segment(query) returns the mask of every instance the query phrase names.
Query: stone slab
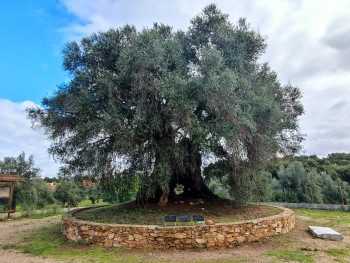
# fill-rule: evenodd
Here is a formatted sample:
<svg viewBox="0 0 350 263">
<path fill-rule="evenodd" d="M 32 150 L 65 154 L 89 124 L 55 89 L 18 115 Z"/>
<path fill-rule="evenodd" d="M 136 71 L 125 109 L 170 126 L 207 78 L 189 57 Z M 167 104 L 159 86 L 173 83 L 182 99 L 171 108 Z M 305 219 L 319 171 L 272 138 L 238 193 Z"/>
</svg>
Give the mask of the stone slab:
<svg viewBox="0 0 350 263">
<path fill-rule="evenodd" d="M 326 227 L 313 226 L 309 226 L 308 229 L 311 234 L 315 237 L 324 239 L 335 240 L 335 241 L 342 240 L 343 238 L 341 234 L 334 230 L 330 228 Z"/>
</svg>

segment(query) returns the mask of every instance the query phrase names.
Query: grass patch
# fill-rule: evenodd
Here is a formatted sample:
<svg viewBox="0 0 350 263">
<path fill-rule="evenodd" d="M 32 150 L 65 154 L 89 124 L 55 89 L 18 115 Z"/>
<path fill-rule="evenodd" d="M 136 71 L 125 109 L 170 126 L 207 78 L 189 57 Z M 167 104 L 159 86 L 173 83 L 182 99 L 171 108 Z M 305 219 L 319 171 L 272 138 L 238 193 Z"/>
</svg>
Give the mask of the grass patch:
<svg viewBox="0 0 350 263">
<path fill-rule="evenodd" d="M 101 263 L 116 262 L 116 254 L 123 250 L 117 249 L 108 249 L 98 246 L 91 245 L 86 242 L 79 242 L 67 241 L 61 233 L 61 224 L 55 224 L 48 227 L 37 229 L 26 234 L 21 242 L 17 244 L 11 244 L 1 247 L 4 249 L 17 249 L 24 253 L 27 253 L 36 256 L 47 257 L 51 257 L 58 260 L 70 260 L 70 262 L 88 262 Z"/>
<path fill-rule="evenodd" d="M 1 248 L 6 250 L 7 249 L 16 249 L 16 245 L 14 244 L 4 244 L 6 245 L 2 245 Z"/>
<path fill-rule="evenodd" d="M 349 212 L 343 211 L 332 211 L 326 210 L 306 209 L 294 209 L 296 215 L 310 217 L 313 221 L 324 224 L 331 227 L 350 224 L 350 219 Z"/>
<path fill-rule="evenodd" d="M 53 216 L 58 216 L 63 214 L 65 212 L 49 212 L 47 213 L 33 214 L 29 214 L 24 216 L 18 219 L 40 219 Z"/>
<path fill-rule="evenodd" d="M 82 201 L 78 203 L 78 207 L 82 207 L 93 206 L 92 202 L 90 201 L 92 200 L 87 199 L 86 200 L 82 200 Z M 108 202 L 104 202 L 102 199 L 100 200 L 94 204 L 96 205 L 94 206 L 104 206 L 109 204 Z"/>
<path fill-rule="evenodd" d="M 281 213 L 282 209 L 265 206 L 252 205 L 236 208 L 231 200 L 223 199 L 217 199 L 209 202 L 198 202 L 189 200 L 185 202 L 171 203 L 164 207 L 161 207 L 157 204 L 149 204 L 144 206 L 138 205 L 134 202 L 132 202 L 106 207 L 100 207 L 79 212 L 75 214 L 75 217 L 82 220 L 91 221 L 102 223 L 119 224 L 139 224 L 160 225 L 164 225 L 164 215 L 179 215 L 183 214 L 194 215 L 203 215 L 205 219 L 213 220 L 216 223 L 229 222 L 233 222 L 252 219 L 274 215 Z"/>
<path fill-rule="evenodd" d="M 349 255 L 349 251 L 348 250 L 335 248 L 336 249 L 327 249 L 322 251 L 325 252 L 325 253 L 335 257 L 343 256 L 347 256 Z"/>
<path fill-rule="evenodd" d="M 235 260 L 229 259 L 225 260 L 219 259 L 221 260 L 201 260 L 191 261 L 194 263 L 209 263 L 207 262 L 212 263 L 247 263 L 250 261 L 243 259 L 239 259 Z"/>
<path fill-rule="evenodd" d="M 61 225 L 57 224 L 44 228 L 34 230 L 26 234 L 23 239 L 19 244 L 7 244 L 2 246 L 3 249 L 15 249 L 38 256 L 47 257 L 51 257 L 57 260 L 62 260 L 70 262 L 96 262 L 94 263 L 113 262 L 131 263 L 138 262 L 155 262 L 159 263 L 168 262 L 192 262 L 199 263 L 210 262 L 214 263 L 219 262 L 255 262 L 262 258 L 270 262 L 302 262 L 311 263 L 316 262 L 318 258 L 322 257 L 327 259 L 331 262 L 349 262 L 350 254 L 350 245 L 348 241 L 336 243 L 332 242 L 331 246 L 327 247 L 326 243 L 321 243 L 317 245 L 308 243 L 311 236 L 305 236 L 306 227 L 310 222 L 317 223 L 321 220 L 332 220 L 332 215 L 338 216 L 338 222 L 342 222 L 338 227 L 347 227 L 349 213 L 337 211 L 295 209 L 296 214 L 309 217 L 306 222 L 304 218 L 298 222 L 296 229 L 287 235 L 279 235 L 269 239 L 263 240 L 259 243 L 251 244 L 252 248 L 262 246 L 269 251 L 267 253 L 258 252 L 254 258 L 237 257 L 228 254 L 226 258 L 222 258 L 222 253 L 226 252 L 213 250 L 213 252 L 218 254 L 211 259 L 200 259 L 196 257 L 186 260 L 182 258 L 178 259 L 171 253 L 161 259 L 157 259 L 157 251 L 151 250 L 134 250 L 111 248 L 106 248 L 89 244 L 85 242 L 72 242 L 63 237 L 60 231 Z M 214 214 L 218 218 L 225 219 L 221 213 L 229 209 L 225 206 L 215 210 L 203 210 L 208 213 L 201 213 L 208 219 L 210 212 Z M 258 214 L 256 207 L 245 207 L 229 210 L 231 212 L 236 211 L 237 215 L 241 210 L 245 217 L 248 217 L 248 212 L 252 211 Z M 235 219 L 240 220 L 238 216 L 227 215 L 226 219 L 229 220 Z M 143 211 L 152 210 L 152 206 L 145 206 Z M 98 211 L 104 208 L 100 207 L 92 209 Z M 127 206 L 122 209 L 131 208 Z M 195 210 L 188 210 L 190 213 Z M 159 251 L 162 254 L 167 252 Z M 272 210 L 275 214 L 277 210 Z M 181 208 L 187 208 L 186 205 Z M 281 249 L 286 247 L 289 249 Z"/>
<path fill-rule="evenodd" d="M 335 248 L 327 249 L 323 250 L 323 252 L 334 257 L 335 261 L 340 262 L 350 262 L 346 259 L 349 259 L 350 255 L 350 245 L 347 245 L 346 248 L 340 249 L 342 248 Z"/>
<path fill-rule="evenodd" d="M 299 262 L 311 263 L 315 262 L 310 252 L 305 251 L 301 250 L 292 250 L 285 249 L 281 250 L 272 251 L 265 253 L 265 255 L 276 258 L 278 261 L 275 262 L 286 262 L 290 261 Z"/>
<path fill-rule="evenodd" d="M 62 207 L 60 204 L 57 203 L 53 204 L 48 204 L 43 207 L 42 210 L 47 210 L 51 209 L 53 210 L 57 210 Z M 93 205 L 91 201 L 92 200 L 86 199 L 78 203 L 78 207 L 84 207 L 93 206 Z M 29 210 L 24 208 L 21 204 L 17 204 L 16 207 L 16 211 L 19 212 L 25 211 L 29 211 L 38 210 L 32 206 Z M 98 202 L 96 202 L 95 206 L 104 206 L 109 204 L 108 202 L 104 202 L 101 198 Z M 5 208 L 5 206 L 4 205 L 0 205 L 0 211 L 4 210 Z"/>
</svg>

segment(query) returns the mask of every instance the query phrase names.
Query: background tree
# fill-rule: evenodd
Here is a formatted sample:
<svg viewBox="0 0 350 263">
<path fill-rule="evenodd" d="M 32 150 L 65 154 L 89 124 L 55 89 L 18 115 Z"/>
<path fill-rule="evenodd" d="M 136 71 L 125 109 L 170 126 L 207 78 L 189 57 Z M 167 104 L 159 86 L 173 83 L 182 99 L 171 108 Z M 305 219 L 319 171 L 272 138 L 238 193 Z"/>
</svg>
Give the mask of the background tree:
<svg viewBox="0 0 350 263">
<path fill-rule="evenodd" d="M 24 180 L 15 184 L 13 203 L 13 208 L 18 202 L 26 209 L 41 208 L 45 204 L 51 203 L 54 201 L 52 197 L 48 191 L 49 189 L 45 187 L 46 185 L 40 178 L 41 169 L 35 165 L 34 159 L 32 155 L 27 158 L 23 151 L 19 156 L 15 157 L 6 157 L 1 161 L 0 159 L 0 174 L 16 174 L 22 176 Z"/>
<path fill-rule="evenodd" d="M 79 184 L 72 179 L 64 178 L 62 178 L 55 191 L 54 194 L 55 199 L 61 203 L 62 207 L 66 206 L 71 207 L 77 207 L 79 202 L 83 200 L 84 196 L 83 188 L 81 184 Z"/>
<path fill-rule="evenodd" d="M 101 184 L 103 200 L 110 203 L 117 204 L 123 202 L 129 201 L 137 197 L 139 180 L 137 176 L 132 176 L 125 171 L 119 174 L 119 172 L 115 177 L 108 180 L 101 181 Z"/>
<path fill-rule="evenodd" d="M 249 193 L 245 188 L 260 165 L 277 154 L 292 154 L 298 150 L 302 139 L 298 127 L 298 118 L 303 112 L 299 89 L 290 85 L 281 85 L 276 75 L 267 64 L 259 64 L 258 61 L 266 46 L 263 36 L 251 29 L 244 19 L 240 19 L 237 25 L 231 24 L 228 19 L 215 5 L 209 5 L 193 19 L 187 32 L 175 31 L 169 26 L 156 24 L 150 29 L 145 29 L 139 32 L 131 25 L 91 35 L 78 42 L 69 42 L 63 50 L 64 68 L 71 74 L 71 81 L 59 87 L 54 96 L 43 99 L 43 108 L 30 108 L 28 112 L 31 119 L 44 128 L 52 141 L 50 152 L 61 160 L 71 172 L 97 177 L 102 182 L 110 182 L 124 174 L 116 171 L 125 170 L 128 178 L 138 177 L 138 200 L 143 201 L 155 200 L 161 204 L 166 204 L 170 198 L 176 198 L 175 187 L 183 184 L 183 197 L 215 197 L 205 184 L 201 173 L 203 160 L 223 161 L 228 164 L 226 173 L 231 194 L 237 202 L 243 202 Z"/>
<path fill-rule="evenodd" d="M 292 197 L 292 200 L 287 200 L 290 202 L 299 202 L 299 200 L 303 200 L 303 189 L 302 187 L 303 179 L 306 175 L 306 171 L 302 163 L 297 161 L 294 161 L 289 164 L 286 168 L 282 167 L 281 167 L 279 173 L 278 171 L 278 175 L 282 189 L 287 193 L 289 197 Z"/>
<path fill-rule="evenodd" d="M 36 178 L 31 180 L 31 187 L 28 188 L 33 190 L 32 191 L 31 196 L 33 197 L 33 201 L 32 203 L 35 207 L 37 209 L 43 209 L 46 205 L 53 204 L 57 201 L 55 200 L 54 196 L 54 192 L 52 191 L 44 180 L 40 178 Z M 28 199 L 27 199 L 29 195 L 25 195 L 20 198 L 22 200 L 21 203 L 25 202 L 26 203 Z"/>
<path fill-rule="evenodd" d="M 88 187 L 84 186 L 84 193 L 85 197 L 89 199 L 92 203 L 94 206 L 103 196 L 102 190 L 100 186 L 101 185 L 95 184 L 93 185 Z"/>
<path fill-rule="evenodd" d="M 273 191 L 270 197 L 272 201 L 289 202 L 325 203 L 336 204 L 344 204 L 348 203 L 349 193 L 349 184 L 342 179 L 341 175 L 337 173 L 338 165 L 331 164 L 328 158 L 321 158 L 311 155 L 313 156 L 300 156 L 293 158 L 274 159 L 274 164 L 270 164 L 266 169 L 273 172 L 275 175 L 275 170 L 278 165 L 280 166 L 279 170 L 272 180 Z M 329 171 L 330 174 L 326 173 L 325 170 Z"/>
<path fill-rule="evenodd" d="M 35 166 L 34 158 L 33 155 L 30 155 L 27 160 L 24 152 L 22 152 L 19 156 L 15 157 L 6 157 L 1 161 L 0 159 L 0 173 L 5 174 L 16 174 L 21 176 L 25 179 L 29 179 L 28 180 L 39 177 L 41 172 L 41 169 Z"/>
</svg>

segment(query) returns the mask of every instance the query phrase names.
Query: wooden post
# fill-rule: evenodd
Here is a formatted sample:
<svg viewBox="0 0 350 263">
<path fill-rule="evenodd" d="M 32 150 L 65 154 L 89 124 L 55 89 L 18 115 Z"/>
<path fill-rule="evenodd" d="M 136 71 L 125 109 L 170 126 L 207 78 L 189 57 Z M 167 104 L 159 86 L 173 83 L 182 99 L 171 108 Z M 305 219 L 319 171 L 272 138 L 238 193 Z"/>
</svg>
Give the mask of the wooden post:
<svg viewBox="0 0 350 263">
<path fill-rule="evenodd" d="M 10 214 L 16 211 L 12 209 L 13 195 L 15 184 L 15 182 L 22 181 L 23 179 L 22 177 L 18 175 L 6 174 L 0 174 L 0 182 L 4 182 L 5 183 L 5 187 L 9 188 L 9 196 L 5 195 L 6 196 L 1 196 L 0 198 L 9 200 L 8 201 L 8 204 L 7 211 L 3 211 L 8 214 L 7 218 L 10 219 Z"/>
<path fill-rule="evenodd" d="M 14 187 L 14 183 L 12 180 L 10 187 L 10 195 L 8 201 L 8 219 L 10 219 L 10 216 L 11 212 L 9 211 L 12 211 L 12 207 L 13 193 Z"/>
</svg>

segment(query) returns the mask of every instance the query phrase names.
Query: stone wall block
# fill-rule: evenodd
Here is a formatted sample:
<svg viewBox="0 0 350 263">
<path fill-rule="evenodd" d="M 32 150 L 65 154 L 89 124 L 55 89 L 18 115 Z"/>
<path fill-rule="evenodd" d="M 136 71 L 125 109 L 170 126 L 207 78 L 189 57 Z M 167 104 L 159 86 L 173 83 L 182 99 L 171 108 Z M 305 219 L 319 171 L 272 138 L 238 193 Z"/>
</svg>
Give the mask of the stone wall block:
<svg viewBox="0 0 350 263">
<path fill-rule="evenodd" d="M 175 233 L 174 236 L 174 238 L 179 239 L 183 239 L 187 237 L 187 234 L 185 233 Z"/>
<path fill-rule="evenodd" d="M 216 239 L 220 242 L 223 242 L 225 239 L 225 235 L 219 233 L 216 235 Z"/>
<path fill-rule="evenodd" d="M 231 247 L 244 242 L 253 242 L 276 234 L 287 233 L 295 227 L 295 216 L 292 210 L 286 209 L 281 214 L 260 219 L 231 223 L 222 223 L 212 226 L 182 226 L 178 227 L 174 226 L 165 227 L 161 226 L 114 225 L 94 223 L 78 220 L 74 216 L 77 210 L 69 212 L 62 217 L 62 232 L 68 239 L 75 240 L 85 240 L 102 246 L 111 247 L 144 248 L 157 248 L 161 249 L 172 248 L 180 249 L 214 247 Z"/>
</svg>

